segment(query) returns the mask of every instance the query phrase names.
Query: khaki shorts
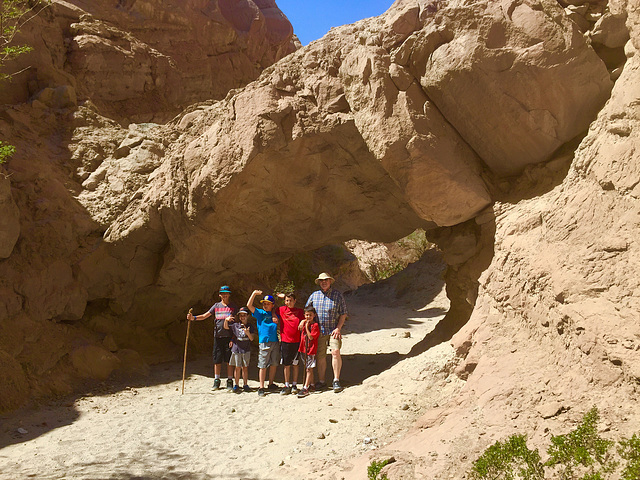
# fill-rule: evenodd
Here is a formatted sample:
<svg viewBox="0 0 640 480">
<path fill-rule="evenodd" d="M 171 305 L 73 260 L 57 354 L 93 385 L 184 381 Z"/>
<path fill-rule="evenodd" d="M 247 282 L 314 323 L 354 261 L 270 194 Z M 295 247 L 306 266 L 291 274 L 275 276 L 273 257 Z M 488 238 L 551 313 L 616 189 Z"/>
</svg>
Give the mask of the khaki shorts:
<svg viewBox="0 0 640 480">
<path fill-rule="evenodd" d="M 331 351 L 336 350 L 340 350 L 342 346 L 342 340 L 334 339 L 329 335 L 319 336 L 318 342 L 318 346 L 317 355 L 318 359 L 326 357 L 327 353 L 327 347 L 331 348 Z"/>
<path fill-rule="evenodd" d="M 259 343 L 258 364 L 259 369 L 266 368 L 272 366 L 278 365 L 280 358 L 280 353 L 279 342 L 269 342 L 265 343 Z"/>
</svg>

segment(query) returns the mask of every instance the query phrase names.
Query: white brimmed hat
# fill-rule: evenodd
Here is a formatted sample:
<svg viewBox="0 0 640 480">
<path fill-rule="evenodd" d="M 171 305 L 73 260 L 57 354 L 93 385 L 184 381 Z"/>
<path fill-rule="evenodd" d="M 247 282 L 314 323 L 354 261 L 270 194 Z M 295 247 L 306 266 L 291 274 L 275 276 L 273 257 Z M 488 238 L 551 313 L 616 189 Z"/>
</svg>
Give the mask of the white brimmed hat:
<svg viewBox="0 0 640 480">
<path fill-rule="evenodd" d="M 324 273 L 319 274 L 318 278 L 316 278 L 315 282 L 318 286 L 319 285 L 320 280 L 324 280 L 328 279 L 331 280 L 332 284 L 336 280 L 327 273 L 323 272 Z"/>
</svg>

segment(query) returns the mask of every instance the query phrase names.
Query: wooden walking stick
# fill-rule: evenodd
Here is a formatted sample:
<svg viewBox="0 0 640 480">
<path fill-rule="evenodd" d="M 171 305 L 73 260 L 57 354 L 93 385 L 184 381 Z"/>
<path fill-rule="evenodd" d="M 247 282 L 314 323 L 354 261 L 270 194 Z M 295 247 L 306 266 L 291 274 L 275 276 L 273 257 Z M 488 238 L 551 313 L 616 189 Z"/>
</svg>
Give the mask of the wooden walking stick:
<svg viewBox="0 0 640 480">
<path fill-rule="evenodd" d="M 183 364 L 182 383 L 182 393 L 180 394 L 184 394 L 185 376 L 186 370 L 187 350 L 190 330 L 191 320 L 188 320 L 188 323 L 185 343 L 184 360 Z M 190 308 L 188 313 L 192 315 L 193 309 L 194 308 Z"/>
</svg>

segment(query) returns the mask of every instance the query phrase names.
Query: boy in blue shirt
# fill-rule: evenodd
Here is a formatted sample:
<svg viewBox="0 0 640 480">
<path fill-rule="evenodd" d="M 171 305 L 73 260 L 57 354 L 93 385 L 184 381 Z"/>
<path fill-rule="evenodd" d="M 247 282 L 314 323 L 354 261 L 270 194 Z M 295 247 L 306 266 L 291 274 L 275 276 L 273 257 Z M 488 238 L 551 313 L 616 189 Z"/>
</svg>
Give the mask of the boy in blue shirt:
<svg viewBox="0 0 640 480">
<path fill-rule="evenodd" d="M 255 297 L 262 294 L 262 290 L 254 290 L 246 305 L 256 319 L 259 339 L 259 351 L 258 362 L 260 386 L 258 390 L 258 396 L 266 396 L 264 385 L 267 373 L 267 367 L 269 370 L 269 390 L 277 390 L 278 388 L 274 382 L 276 370 L 279 360 L 278 315 L 273 311 L 274 305 L 274 297 L 270 295 L 265 295 L 261 301 L 262 308 L 255 308 L 253 304 Z"/>
</svg>

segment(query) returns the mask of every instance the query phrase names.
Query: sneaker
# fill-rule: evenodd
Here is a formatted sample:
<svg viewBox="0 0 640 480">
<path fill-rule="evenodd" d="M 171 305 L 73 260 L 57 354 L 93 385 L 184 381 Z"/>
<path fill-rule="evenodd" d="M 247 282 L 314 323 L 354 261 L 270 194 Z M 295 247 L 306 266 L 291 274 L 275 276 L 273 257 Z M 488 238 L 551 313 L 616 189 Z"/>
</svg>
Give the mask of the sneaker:
<svg viewBox="0 0 640 480">
<path fill-rule="evenodd" d="M 316 382 L 314 386 L 315 387 L 315 391 L 323 391 L 326 387 L 326 386 L 325 382 Z"/>
<path fill-rule="evenodd" d="M 278 385 L 274 383 L 272 383 L 268 385 L 268 390 L 272 390 L 274 391 L 279 389 Z"/>
<path fill-rule="evenodd" d="M 285 386 L 280 392 L 281 395 L 288 395 L 292 393 L 292 388 L 290 387 Z"/>
<path fill-rule="evenodd" d="M 299 393 L 299 389 L 298 389 L 297 385 L 293 385 L 291 388 L 291 393 L 295 395 L 297 395 Z"/>
<path fill-rule="evenodd" d="M 263 397 L 266 395 L 265 389 L 263 388 L 259 388 L 258 391 L 258 396 Z"/>
<path fill-rule="evenodd" d="M 236 386 L 233 386 L 233 393 L 241 393 L 241 390 L 239 386 L 238 385 L 234 385 Z"/>
<path fill-rule="evenodd" d="M 244 392 L 251 392 L 251 388 L 247 385 L 244 385 L 243 388 Z"/>
<path fill-rule="evenodd" d="M 233 380 L 231 379 L 227 379 L 226 384 L 226 385 L 227 390 L 233 390 L 234 386 L 233 384 Z"/>
<path fill-rule="evenodd" d="M 218 390 L 220 388 L 221 384 L 221 380 L 218 378 L 216 379 L 214 379 L 214 383 L 212 389 L 214 390 Z"/>
<path fill-rule="evenodd" d="M 334 380 L 333 383 L 333 389 L 334 393 L 338 393 L 342 391 L 343 389 L 338 380 Z"/>
<path fill-rule="evenodd" d="M 308 389 L 306 388 L 304 388 L 300 390 L 297 395 L 298 398 L 303 398 L 309 395 L 310 393 Z"/>
</svg>

